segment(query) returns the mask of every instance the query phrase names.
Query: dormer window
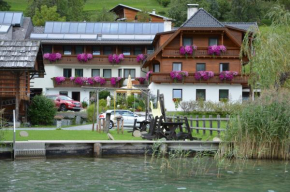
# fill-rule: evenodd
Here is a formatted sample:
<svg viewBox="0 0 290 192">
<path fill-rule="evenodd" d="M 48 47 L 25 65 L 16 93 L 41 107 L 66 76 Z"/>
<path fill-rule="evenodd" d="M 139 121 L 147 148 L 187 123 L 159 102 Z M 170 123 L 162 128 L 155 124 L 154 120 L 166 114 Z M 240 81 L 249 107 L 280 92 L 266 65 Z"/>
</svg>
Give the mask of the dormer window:
<svg viewBox="0 0 290 192">
<path fill-rule="evenodd" d="M 193 43 L 193 42 L 192 38 L 188 38 L 184 37 L 183 40 L 183 46 L 190 45 L 194 44 Z"/>
<path fill-rule="evenodd" d="M 209 46 L 218 45 L 218 38 L 209 38 Z"/>
</svg>

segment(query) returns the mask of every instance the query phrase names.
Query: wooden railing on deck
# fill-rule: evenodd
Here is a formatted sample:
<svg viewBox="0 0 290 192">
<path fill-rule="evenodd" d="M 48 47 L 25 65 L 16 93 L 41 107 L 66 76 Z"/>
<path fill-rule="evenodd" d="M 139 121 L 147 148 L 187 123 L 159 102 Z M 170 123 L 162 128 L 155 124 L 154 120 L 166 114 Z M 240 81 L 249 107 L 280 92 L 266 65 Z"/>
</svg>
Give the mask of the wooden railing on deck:
<svg viewBox="0 0 290 192">
<path fill-rule="evenodd" d="M 189 76 L 184 78 L 184 81 L 176 81 L 176 82 L 170 77 L 170 73 L 152 73 L 150 76 L 150 82 L 159 83 L 213 83 L 220 84 L 224 83 L 233 84 L 247 84 L 248 82 L 248 76 L 244 75 L 238 75 L 234 77 L 231 81 L 227 80 L 220 80 L 219 75 L 220 74 L 215 74 L 214 77 L 211 78 L 207 80 L 196 80 L 194 74 L 195 73 L 189 73 Z"/>
<path fill-rule="evenodd" d="M 57 84 L 53 78 L 52 79 L 55 89 L 57 87 L 79 87 L 83 86 L 90 87 L 113 87 L 118 88 L 122 87 L 122 84 L 116 84 L 116 86 L 111 85 L 110 78 L 104 78 L 106 79 L 106 83 L 104 85 L 100 85 L 97 83 L 96 83 L 92 85 L 83 83 L 85 84 L 82 85 L 74 83 L 74 81 L 72 81 L 68 78 L 67 77 L 65 81 L 60 83 L 61 84 Z"/>
</svg>

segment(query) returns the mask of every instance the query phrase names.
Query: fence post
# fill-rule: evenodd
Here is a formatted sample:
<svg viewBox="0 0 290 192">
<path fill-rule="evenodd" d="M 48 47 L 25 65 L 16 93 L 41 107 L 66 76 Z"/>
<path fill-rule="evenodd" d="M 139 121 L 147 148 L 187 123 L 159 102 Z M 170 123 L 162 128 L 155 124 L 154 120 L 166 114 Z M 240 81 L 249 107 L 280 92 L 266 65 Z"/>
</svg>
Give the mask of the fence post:
<svg viewBox="0 0 290 192">
<path fill-rule="evenodd" d="M 217 115 L 217 128 L 220 129 L 220 121 L 221 123 L 220 119 L 220 115 Z M 220 136 L 220 131 L 218 131 L 218 136 Z"/>
<path fill-rule="evenodd" d="M 209 115 L 210 121 L 209 119 L 210 127 L 211 128 L 213 128 L 212 123 L 212 115 Z M 210 130 L 210 134 L 212 137 L 213 132 L 214 131 Z"/>
<path fill-rule="evenodd" d="M 205 115 L 202 116 L 203 120 L 203 128 L 206 128 L 206 126 Z M 206 130 L 204 129 L 203 131 L 203 135 L 207 134 L 206 133 Z"/>
<path fill-rule="evenodd" d="M 196 124 L 197 130 L 196 128 L 196 133 L 199 134 L 199 128 L 198 130 L 199 126 L 199 121 L 198 120 L 199 116 L 197 114 L 196 117 Z"/>
<path fill-rule="evenodd" d="M 194 127 L 193 126 L 192 114 L 190 117 L 190 127 Z M 189 133 L 192 133 L 192 128 L 191 130 L 190 128 L 191 132 Z"/>
<path fill-rule="evenodd" d="M 226 122 L 226 128 L 227 130 L 228 126 L 230 116 L 228 115 L 226 115 L 226 117 L 228 120 Z"/>
</svg>

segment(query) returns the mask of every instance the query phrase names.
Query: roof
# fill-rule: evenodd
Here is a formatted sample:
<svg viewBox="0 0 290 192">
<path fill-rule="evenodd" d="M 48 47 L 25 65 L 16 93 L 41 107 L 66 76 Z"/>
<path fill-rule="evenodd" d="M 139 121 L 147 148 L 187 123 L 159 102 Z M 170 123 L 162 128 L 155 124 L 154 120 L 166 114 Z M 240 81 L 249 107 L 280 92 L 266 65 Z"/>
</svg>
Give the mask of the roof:
<svg viewBox="0 0 290 192">
<path fill-rule="evenodd" d="M 22 26 L 23 18 L 23 12 L 12 12 L 8 11 L 6 12 L 0 11 L 0 24 L 9 24 L 13 26 Z"/>
<path fill-rule="evenodd" d="M 51 39 L 47 39 L 45 40 L 41 40 L 42 43 L 53 44 L 81 44 L 106 45 L 117 45 L 115 44 L 122 45 L 151 45 L 152 43 L 152 41 L 150 40 L 113 40 L 115 39 L 109 40 L 102 40 L 98 41 L 86 40 L 63 40 Z"/>
<path fill-rule="evenodd" d="M 0 41 L 0 67 L 3 68 L 34 68 L 35 63 L 39 48 L 41 42 L 37 41 Z"/>
<path fill-rule="evenodd" d="M 257 28 L 258 28 L 257 22 L 221 22 L 226 26 L 233 27 L 239 29 L 244 30 L 246 31 L 252 27 Z"/>
<path fill-rule="evenodd" d="M 109 10 L 111 12 L 117 10 L 121 8 L 125 8 L 124 7 L 129 9 L 134 10 L 138 12 L 141 12 L 142 10 L 137 8 L 131 7 L 123 4 L 119 4 L 113 8 Z M 151 15 L 162 18 L 165 20 L 173 20 L 173 19 L 160 15 L 154 13 L 148 12 L 149 15 Z"/>
<path fill-rule="evenodd" d="M 225 27 L 225 26 L 210 14 L 206 11 L 204 9 L 200 8 L 196 13 L 191 16 L 188 20 L 181 25 L 181 29 L 183 27 L 193 28 L 194 27 L 202 28 L 203 27 L 207 27 L 216 28 Z"/>
</svg>

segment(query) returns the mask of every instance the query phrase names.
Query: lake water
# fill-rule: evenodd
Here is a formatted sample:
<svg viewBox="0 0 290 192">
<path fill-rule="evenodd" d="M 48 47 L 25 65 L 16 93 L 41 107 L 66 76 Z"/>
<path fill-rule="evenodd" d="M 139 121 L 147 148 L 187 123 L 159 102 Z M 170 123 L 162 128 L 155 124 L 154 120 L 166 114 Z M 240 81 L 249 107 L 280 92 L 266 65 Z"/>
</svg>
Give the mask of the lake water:
<svg viewBox="0 0 290 192">
<path fill-rule="evenodd" d="M 173 162 L 165 168 L 167 160 L 150 162 L 150 156 L 146 159 L 143 157 L 115 157 L 113 158 L 68 158 L 56 159 L 11 161 L 7 160 L 0 160 L 0 192 L 13 191 L 36 192 L 57 191 L 61 192 L 74 191 L 84 191 L 88 192 L 105 191 L 156 191 L 173 192 L 177 191 L 212 192 L 226 191 L 243 192 L 248 191 L 259 192 L 290 192 L 290 166 L 284 161 L 251 161 L 237 162 L 232 164 L 225 169 L 218 169 L 215 162 L 211 159 L 207 158 L 203 159 L 197 161 L 189 158 L 185 160 Z M 195 167 L 190 163 L 195 161 Z"/>
</svg>

